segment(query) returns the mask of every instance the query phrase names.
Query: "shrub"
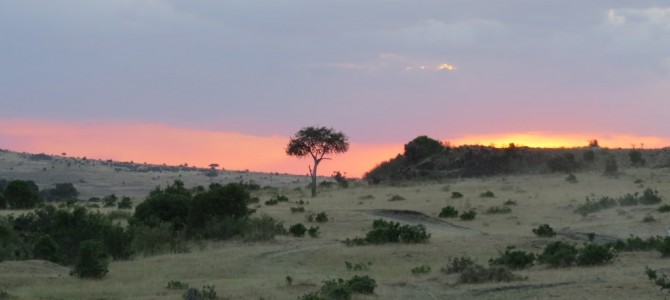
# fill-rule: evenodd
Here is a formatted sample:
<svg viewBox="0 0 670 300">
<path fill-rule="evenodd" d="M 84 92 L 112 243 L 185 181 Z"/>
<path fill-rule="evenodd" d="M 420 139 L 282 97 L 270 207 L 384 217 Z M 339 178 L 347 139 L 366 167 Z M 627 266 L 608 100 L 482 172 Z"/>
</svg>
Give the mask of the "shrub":
<svg viewBox="0 0 670 300">
<path fill-rule="evenodd" d="M 324 212 L 319 212 L 315 217 L 315 221 L 319 223 L 324 223 L 328 221 L 328 217 L 326 213 Z"/>
<path fill-rule="evenodd" d="M 506 206 L 501 207 L 495 206 L 493 207 L 489 207 L 485 213 L 488 214 L 506 214 L 511 213 L 511 208 L 510 208 Z"/>
<path fill-rule="evenodd" d="M 396 195 L 392 195 L 388 200 L 389 201 L 399 201 L 406 200 L 405 198 L 399 195 L 395 194 Z"/>
<path fill-rule="evenodd" d="M 355 237 L 352 239 L 350 239 L 348 238 L 343 241 L 344 244 L 348 246 L 362 246 L 366 244 L 367 242 L 365 238 Z"/>
<path fill-rule="evenodd" d="M 38 193 L 38 189 L 35 184 L 31 181 L 17 180 L 12 180 L 6 187 L 4 193 L 4 197 L 10 209 L 25 209 L 34 208 L 40 201 Z"/>
<path fill-rule="evenodd" d="M 575 175 L 571 173 L 565 178 L 565 181 L 569 183 L 573 183 L 573 184 L 578 182 L 578 181 Z"/>
<path fill-rule="evenodd" d="M 647 205 L 651 205 L 659 203 L 663 200 L 661 198 L 658 194 L 658 191 L 649 188 L 645 189 L 642 195 L 639 199 L 640 204 Z"/>
<path fill-rule="evenodd" d="M 296 237 L 300 237 L 304 236 L 307 229 L 302 223 L 299 223 L 294 225 L 289 228 L 289 232 L 294 236 Z"/>
<path fill-rule="evenodd" d="M 141 224 L 145 226 L 152 227 L 158 226 L 162 223 L 166 223 L 170 224 L 173 230 L 179 230 L 185 227 L 188 221 L 189 209 L 191 205 L 191 201 L 190 194 L 182 192 L 177 188 L 168 185 L 165 191 L 158 188 L 151 192 L 149 196 L 141 203 L 136 206 L 131 224 Z M 181 185 L 180 181 L 174 183 Z"/>
<path fill-rule="evenodd" d="M 439 215 L 440 218 L 453 218 L 458 216 L 458 210 L 457 210 L 452 206 L 443 207 Z"/>
<path fill-rule="evenodd" d="M 304 212 L 305 210 L 305 208 L 301 206 L 302 207 L 290 207 L 291 212 L 293 213 Z"/>
<path fill-rule="evenodd" d="M 662 257 L 670 257 L 670 237 L 665 236 L 662 240 L 661 240 L 657 246 L 657 250 L 660 252 Z"/>
<path fill-rule="evenodd" d="M 633 206 L 638 205 L 638 200 L 637 193 L 633 194 L 628 193 L 628 194 L 625 195 L 620 197 L 618 200 L 619 205 L 622 206 Z"/>
<path fill-rule="evenodd" d="M 642 222 L 647 223 L 657 222 L 656 221 L 656 220 L 653 216 L 648 214 L 649 215 L 647 215 L 643 218 Z"/>
<path fill-rule="evenodd" d="M 589 148 L 582 153 L 582 158 L 585 162 L 592 163 L 595 161 L 595 152 Z"/>
<path fill-rule="evenodd" d="M 651 269 L 647 266 L 645 266 L 645 273 L 647 276 L 649 280 L 653 281 L 656 285 L 660 287 L 661 291 L 665 289 L 667 289 L 670 293 L 670 281 L 667 277 L 665 273 L 661 275 L 663 276 L 659 277 L 656 270 Z"/>
<path fill-rule="evenodd" d="M 372 264 L 371 262 L 363 263 L 364 262 L 353 263 L 346 261 L 345 260 L 345 265 L 348 271 L 367 271 Z"/>
<path fill-rule="evenodd" d="M 218 218 L 229 217 L 236 219 L 242 219 L 247 217 L 251 212 L 247 207 L 247 203 L 250 198 L 249 192 L 241 185 L 235 183 L 231 183 L 224 186 L 217 184 L 211 184 L 208 191 L 194 196 L 189 211 L 189 225 L 193 228 L 201 228 L 210 221 Z"/>
<path fill-rule="evenodd" d="M 578 206 L 575 212 L 580 214 L 584 216 L 598 211 L 604 209 L 610 208 L 616 206 L 617 204 L 616 200 L 605 196 L 598 200 L 599 201 L 591 200 L 588 196 L 584 204 Z"/>
<path fill-rule="evenodd" d="M 462 198 L 463 196 L 463 194 L 459 192 L 452 192 L 451 194 L 451 198 L 453 199 Z"/>
<path fill-rule="evenodd" d="M 371 200 L 376 198 L 372 195 L 368 194 L 369 195 L 359 196 L 358 199 L 361 200 Z"/>
<path fill-rule="evenodd" d="M 134 237 L 132 240 L 131 247 L 133 253 L 140 253 L 146 256 L 168 253 L 184 253 L 189 251 L 185 240 L 181 232 L 175 232 L 168 223 L 154 227 L 149 227 L 141 225 L 135 226 L 131 229 Z"/>
<path fill-rule="evenodd" d="M 277 205 L 278 203 L 276 199 L 272 199 L 268 200 L 264 202 L 266 206 L 270 206 Z"/>
<path fill-rule="evenodd" d="M 601 265 L 612 261 L 615 258 L 614 251 L 610 245 L 601 245 L 593 243 L 586 243 L 583 248 L 579 249 L 576 257 L 576 261 L 577 265 L 584 266 Z"/>
<path fill-rule="evenodd" d="M 657 250 L 660 245 L 662 244 L 663 240 L 660 236 L 653 236 L 646 239 L 646 240 L 636 236 L 631 236 L 624 240 L 620 239 L 614 242 L 609 242 L 608 245 L 617 251 L 648 251 Z"/>
<path fill-rule="evenodd" d="M 124 196 L 120 201 L 117 206 L 118 209 L 132 209 L 132 202 L 131 198 Z"/>
<path fill-rule="evenodd" d="M 439 153 L 445 149 L 441 142 L 424 135 L 425 136 L 420 136 L 414 139 L 404 146 L 404 155 L 407 160 L 411 163 L 416 163 L 435 154 Z"/>
<path fill-rule="evenodd" d="M 609 176 L 616 176 L 618 173 L 618 167 L 617 162 L 615 158 L 611 156 L 609 156 L 606 161 L 605 164 L 605 168 L 604 175 Z"/>
<path fill-rule="evenodd" d="M 289 200 L 289 198 L 288 197 L 284 195 L 276 194 L 274 198 L 272 198 L 276 200 L 276 202 L 288 202 Z"/>
<path fill-rule="evenodd" d="M 1 192 L 4 190 L 0 190 L 0 209 L 6 209 L 7 207 L 7 202 L 5 198 L 3 193 Z"/>
<path fill-rule="evenodd" d="M 644 166 L 646 161 L 642 158 L 642 155 L 641 151 L 637 150 L 631 150 L 628 154 L 632 165 L 635 166 Z"/>
<path fill-rule="evenodd" d="M 492 191 L 488 191 L 487 189 L 487 191 L 480 194 L 480 197 L 485 198 L 494 198 L 495 196 L 495 195 Z"/>
<path fill-rule="evenodd" d="M 535 254 L 531 253 L 526 253 L 525 251 L 517 250 L 515 246 L 507 246 L 504 252 L 500 253 L 500 257 L 496 258 L 489 259 L 489 263 L 491 266 L 500 265 L 508 267 L 512 269 L 522 269 L 527 267 L 532 266 L 535 259 Z"/>
<path fill-rule="evenodd" d="M 59 247 L 55 240 L 49 235 L 41 235 L 37 240 L 34 245 L 33 256 L 38 259 L 46 260 L 57 263 L 64 261 L 61 256 Z"/>
<path fill-rule="evenodd" d="M 355 276 L 348 280 L 347 283 L 353 292 L 363 294 L 373 294 L 375 289 L 377 285 L 375 280 L 366 275 L 367 276 Z"/>
<path fill-rule="evenodd" d="M 459 279 L 459 283 L 469 283 L 473 284 L 489 282 L 507 282 L 515 280 L 520 280 L 521 278 L 511 272 L 508 268 L 502 267 L 494 267 L 486 268 L 479 266 L 473 266 L 467 268 L 461 272 Z"/>
<path fill-rule="evenodd" d="M 172 280 L 167 283 L 166 289 L 175 289 L 179 290 L 184 289 L 188 289 L 189 286 L 188 283 L 183 282 L 179 281 Z"/>
<path fill-rule="evenodd" d="M 538 228 L 532 229 L 532 231 L 536 236 L 541 237 L 552 237 L 556 235 L 555 231 L 553 229 L 550 225 L 546 224 L 541 224 L 543 225 L 538 226 Z"/>
<path fill-rule="evenodd" d="M 426 265 L 422 265 L 417 267 L 416 267 L 411 270 L 412 274 L 417 275 L 430 273 L 431 269 L 430 266 Z"/>
<path fill-rule="evenodd" d="M 66 199 L 71 198 L 76 198 L 79 194 L 79 193 L 72 183 L 58 183 L 54 185 L 54 188 L 44 191 L 48 194 L 47 196 L 49 201 L 57 201 Z"/>
<path fill-rule="evenodd" d="M 182 297 L 186 300 L 213 300 L 217 299 L 217 294 L 214 286 L 204 285 L 201 290 L 194 288 L 188 288 L 184 295 Z"/>
<path fill-rule="evenodd" d="M 464 256 L 460 257 L 451 258 L 447 266 L 441 269 L 441 272 L 448 274 L 461 272 L 470 267 L 471 267 L 475 266 L 475 262 L 468 256 Z"/>
<path fill-rule="evenodd" d="M 517 202 L 513 200 L 509 199 L 502 204 L 508 206 L 514 205 L 517 205 Z"/>
<path fill-rule="evenodd" d="M 578 251 L 574 246 L 560 241 L 556 241 L 551 243 L 545 247 L 543 253 L 539 255 L 537 259 L 541 263 L 547 264 L 552 267 L 564 267 L 571 266 L 575 262 Z"/>
<path fill-rule="evenodd" d="M 473 210 L 469 210 L 469 211 L 464 212 L 460 215 L 460 219 L 467 221 L 472 220 L 475 218 L 476 214 L 477 213 Z"/>
<path fill-rule="evenodd" d="M 248 219 L 242 233 L 244 241 L 266 241 L 274 239 L 274 235 L 279 235 L 286 234 L 286 229 L 284 228 L 282 223 L 267 215 L 263 215 L 259 217 L 255 217 Z"/>
<path fill-rule="evenodd" d="M 111 195 L 106 196 L 102 199 L 104 208 L 105 207 L 112 207 L 116 205 L 116 201 L 118 200 L 117 196 L 114 194 L 109 194 Z"/>
<path fill-rule="evenodd" d="M 310 237 L 314 238 L 318 237 L 320 233 L 319 232 L 319 227 L 311 227 L 311 225 L 307 232 Z"/>
<path fill-rule="evenodd" d="M 73 268 L 69 274 L 82 278 L 92 278 L 99 279 L 105 276 L 108 272 L 108 256 L 101 241 L 90 240 L 81 243 L 79 249 L 77 257 Z"/>
<path fill-rule="evenodd" d="M 656 210 L 659 212 L 670 212 L 670 205 L 666 204 L 665 204 L 661 206 Z"/>
<path fill-rule="evenodd" d="M 403 242 L 404 243 L 420 243 L 429 241 L 430 235 L 426 231 L 425 226 L 421 224 L 413 226 L 407 225 L 406 224 L 401 226 L 399 223 L 391 221 L 386 221 L 382 219 L 373 220 L 373 228 L 369 231 L 364 239 L 365 243 L 379 244 Z M 351 242 L 356 243 L 361 242 L 355 239 Z"/>
<path fill-rule="evenodd" d="M 347 300 L 351 298 L 353 291 L 347 282 L 340 278 L 339 279 L 335 279 L 324 281 L 320 293 L 323 297 L 327 299 L 340 300 Z"/>
<path fill-rule="evenodd" d="M 557 156 L 552 158 L 547 161 L 547 166 L 551 172 L 558 172 L 569 173 L 575 171 L 579 167 L 577 162 L 576 162 L 574 154 L 570 153 L 566 153 L 561 156 Z"/>
</svg>

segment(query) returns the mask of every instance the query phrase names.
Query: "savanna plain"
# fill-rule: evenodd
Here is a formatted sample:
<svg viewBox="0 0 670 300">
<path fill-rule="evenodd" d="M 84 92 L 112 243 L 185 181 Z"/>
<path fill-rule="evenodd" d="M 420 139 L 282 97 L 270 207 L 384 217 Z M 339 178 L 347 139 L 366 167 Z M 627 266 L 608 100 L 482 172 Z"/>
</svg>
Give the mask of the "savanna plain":
<svg viewBox="0 0 670 300">
<path fill-rule="evenodd" d="M 202 170 L 166 170 L 137 172 L 103 161 L 61 157 L 39 160 L 15 152 L 2 152 L 0 156 L 0 178 L 32 180 L 42 189 L 63 182 L 72 182 L 83 199 L 113 194 L 130 197 L 134 208 L 157 186 L 165 187 L 179 179 L 186 187 L 207 186 L 211 183 L 252 182 L 260 187 L 249 192 L 259 200 L 248 205 L 254 216 L 268 215 L 288 228 L 299 223 L 319 229 L 316 234 L 297 237 L 289 233 L 276 235 L 272 240 L 250 241 L 242 238 L 189 240 L 182 251 L 166 251 L 149 255 L 135 254 L 128 259 L 111 261 L 107 275 L 100 279 L 81 279 L 70 275 L 71 267 L 43 260 L 8 260 L 0 262 L 0 288 L 7 299 L 183 299 L 186 290 L 167 286 L 176 282 L 196 288 L 212 287 L 220 299 L 295 299 L 320 290 L 326 281 L 340 278 L 347 280 L 355 276 L 368 276 L 376 281 L 373 294 L 353 293 L 352 299 L 657 299 L 668 295 L 645 276 L 645 267 L 670 275 L 670 258 L 663 258 L 659 251 L 612 251 L 614 258 L 602 264 L 553 267 L 537 261 L 522 268 L 511 268 L 512 277 L 507 280 L 472 283 L 463 281 L 461 273 L 447 271 L 460 258 L 469 258 L 472 263 L 488 269 L 491 259 L 500 258 L 507 248 L 540 255 L 549 244 L 559 241 L 581 248 L 588 244 L 603 244 L 634 236 L 644 238 L 669 235 L 670 214 L 657 209 L 670 201 L 670 168 L 633 167 L 621 166 L 616 176 L 603 176 L 602 169 L 573 172 L 575 180 L 566 180 L 566 173 L 550 173 L 411 181 L 375 185 L 359 180 L 349 180 L 346 189 L 329 177 L 322 177 L 317 197 L 310 197 L 307 176 L 231 171 L 220 171 L 217 176 L 206 176 Z M 364 239 L 375 221 L 380 219 L 410 226 L 422 225 L 431 237 L 420 243 L 368 243 L 353 245 L 356 237 Z M 663 200 L 651 205 L 615 205 L 586 213 L 575 212 L 590 199 L 596 201 L 605 197 L 617 199 L 627 194 L 642 193 L 648 188 Z M 460 213 L 474 211 L 474 219 L 439 217 L 448 205 Z M 555 236 L 539 236 L 532 231 L 545 223 L 555 231 Z M 114 207 L 88 207 L 107 215 L 121 210 Z M 31 210 L 0 210 L 0 214 L 16 216 Z M 286 197 L 272 206 L 266 203 L 279 195 Z M 127 220 L 120 218 L 114 220 L 125 227 Z M 314 218 L 320 214 L 327 217 L 319 222 Z M 83 206 L 90 205 L 89 200 L 81 200 Z"/>
</svg>

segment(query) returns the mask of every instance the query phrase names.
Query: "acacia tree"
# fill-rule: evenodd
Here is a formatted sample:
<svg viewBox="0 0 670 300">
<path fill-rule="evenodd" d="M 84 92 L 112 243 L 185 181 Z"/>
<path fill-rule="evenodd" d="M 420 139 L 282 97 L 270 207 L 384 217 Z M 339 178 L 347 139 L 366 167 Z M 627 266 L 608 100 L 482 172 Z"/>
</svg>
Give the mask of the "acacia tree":
<svg viewBox="0 0 670 300">
<path fill-rule="evenodd" d="M 331 159 L 324 156 L 333 153 L 344 153 L 349 149 L 348 139 L 342 132 L 338 132 L 331 128 L 313 126 L 303 128 L 292 137 L 287 145 L 286 152 L 289 156 L 304 157 L 310 155 L 314 161 L 314 165 L 309 167 L 310 174 L 312 179 L 312 197 L 316 197 L 317 168 L 320 162 L 324 159 Z"/>
</svg>

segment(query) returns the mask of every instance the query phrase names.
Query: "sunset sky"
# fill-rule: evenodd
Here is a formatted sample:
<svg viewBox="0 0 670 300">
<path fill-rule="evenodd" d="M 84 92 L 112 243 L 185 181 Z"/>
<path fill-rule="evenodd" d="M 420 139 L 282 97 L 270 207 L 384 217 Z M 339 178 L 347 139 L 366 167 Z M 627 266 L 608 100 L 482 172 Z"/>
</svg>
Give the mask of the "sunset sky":
<svg viewBox="0 0 670 300">
<path fill-rule="evenodd" d="M 669 1 L 561 0 L 457 1 L 346 0 L 330 1 L 286 0 L 231 1 L 223 0 L 174 1 L 162 0 L 0 0 L 0 148 L 142 162 L 178 164 L 187 163 L 202 166 L 215 162 L 228 169 L 246 169 L 270 172 L 306 173 L 309 161 L 285 157 L 284 147 L 289 137 L 303 126 L 326 125 L 347 133 L 352 144 L 350 152 L 323 163 L 322 175 L 339 170 L 358 177 L 378 163 L 402 151 L 402 145 L 417 136 L 426 135 L 455 144 L 505 145 L 511 142 L 536 147 L 583 146 L 593 137 L 606 147 L 661 147 L 670 146 L 670 9 Z"/>
</svg>

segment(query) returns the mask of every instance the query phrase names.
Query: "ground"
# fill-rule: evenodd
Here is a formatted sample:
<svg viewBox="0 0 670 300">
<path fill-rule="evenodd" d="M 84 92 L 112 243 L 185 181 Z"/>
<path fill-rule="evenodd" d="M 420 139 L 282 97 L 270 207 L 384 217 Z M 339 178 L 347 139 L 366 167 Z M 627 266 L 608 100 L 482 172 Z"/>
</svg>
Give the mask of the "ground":
<svg viewBox="0 0 670 300">
<path fill-rule="evenodd" d="M 458 274 L 447 275 L 440 272 L 450 258 L 468 255 L 484 266 L 508 245 L 514 245 L 523 250 L 538 253 L 551 241 L 560 240 L 581 245 L 587 232 L 594 232 L 601 239 L 667 235 L 670 213 L 656 212 L 658 205 L 609 208 L 584 217 L 573 210 L 588 197 L 617 196 L 641 191 L 648 187 L 658 190 L 665 203 L 670 203 L 670 169 L 628 168 L 615 178 L 592 172 L 575 174 L 579 182 L 573 184 L 565 181 L 566 174 L 544 174 L 503 176 L 481 179 L 458 179 L 424 183 L 410 183 L 399 186 L 378 186 L 356 183 L 347 188 L 324 188 L 316 198 L 309 198 L 308 176 L 290 176 L 244 172 L 230 172 L 213 179 L 221 181 L 253 180 L 261 185 L 274 186 L 290 198 L 290 202 L 267 207 L 261 203 L 273 196 L 273 191 L 263 190 L 254 193 L 261 199 L 256 214 L 267 214 L 283 222 L 286 227 L 302 221 L 306 226 L 319 226 L 321 234 L 318 238 L 280 236 L 269 242 L 247 243 L 237 240 L 193 244 L 189 253 L 140 257 L 112 263 L 108 274 L 103 280 L 82 280 L 68 276 L 69 268 L 42 261 L 0 262 L 0 288 L 21 299 L 180 299 L 183 291 L 166 289 L 167 281 L 176 280 L 198 287 L 213 285 L 219 296 L 234 299 L 295 299 L 301 295 L 318 290 L 323 280 L 369 274 L 379 284 L 373 296 L 356 295 L 354 299 L 640 299 L 663 298 L 667 293 L 660 290 L 644 276 L 645 265 L 670 274 L 670 259 L 661 258 L 659 252 L 619 253 L 614 262 L 603 266 L 553 269 L 540 265 L 514 272 L 527 279 L 508 283 L 458 284 Z M 210 179 L 197 172 L 140 173 L 114 170 L 104 165 L 84 165 L 73 170 L 54 162 L 25 160 L 11 153 L 0 154 L 0 178 L 34 179 L 42 189 L 56 182 L 74 182 L 84 198 L 112 193 L 131 196 L 136 204 L 155 186 L 176 179 L 183 179 L 188 186 L 209 184 Z M 341 242 L 347 238 L 362 237 L 377 217 L 413 225 L 424 224 L 431 235 L 430 241 L 423 244 L 395 244 L 349 247 Z M 473 221 L 437 218 L 441 208 L 451 204 L 459 210 L 474 209 L 479 213 Z M 546 222 L 560 233 L 555 238 L 538 238 L 531 230 Z M 489 207 L 502 205 L 507 200 L 515 201 L 510 214 L 484 214 Z M 330 220 L 325 223 L 308 223 L 305 215 L 326 212 Z M 367 271 L 349 271 L 344 262 L 370 264 Z M 410 269 L 427 264 L 433 271 L 422 275 L 413 275 Z M 307 202 L 304 213 L 292 213 L 289 207 L 296 207 L 299 200 Z M 491 190 L 496 197 L 484 199 L 478 195 Z M 464 198 L 452 199 L 451 192 L 463 193 Z M 642 222 L 646 215 L 654 216 L 655 222 Z M 401 195 L 406 200 L 388 201 L 394 195 Z M 286 276 L 293 278 L 292 285 L 287 285 Z"/>
</svg>

